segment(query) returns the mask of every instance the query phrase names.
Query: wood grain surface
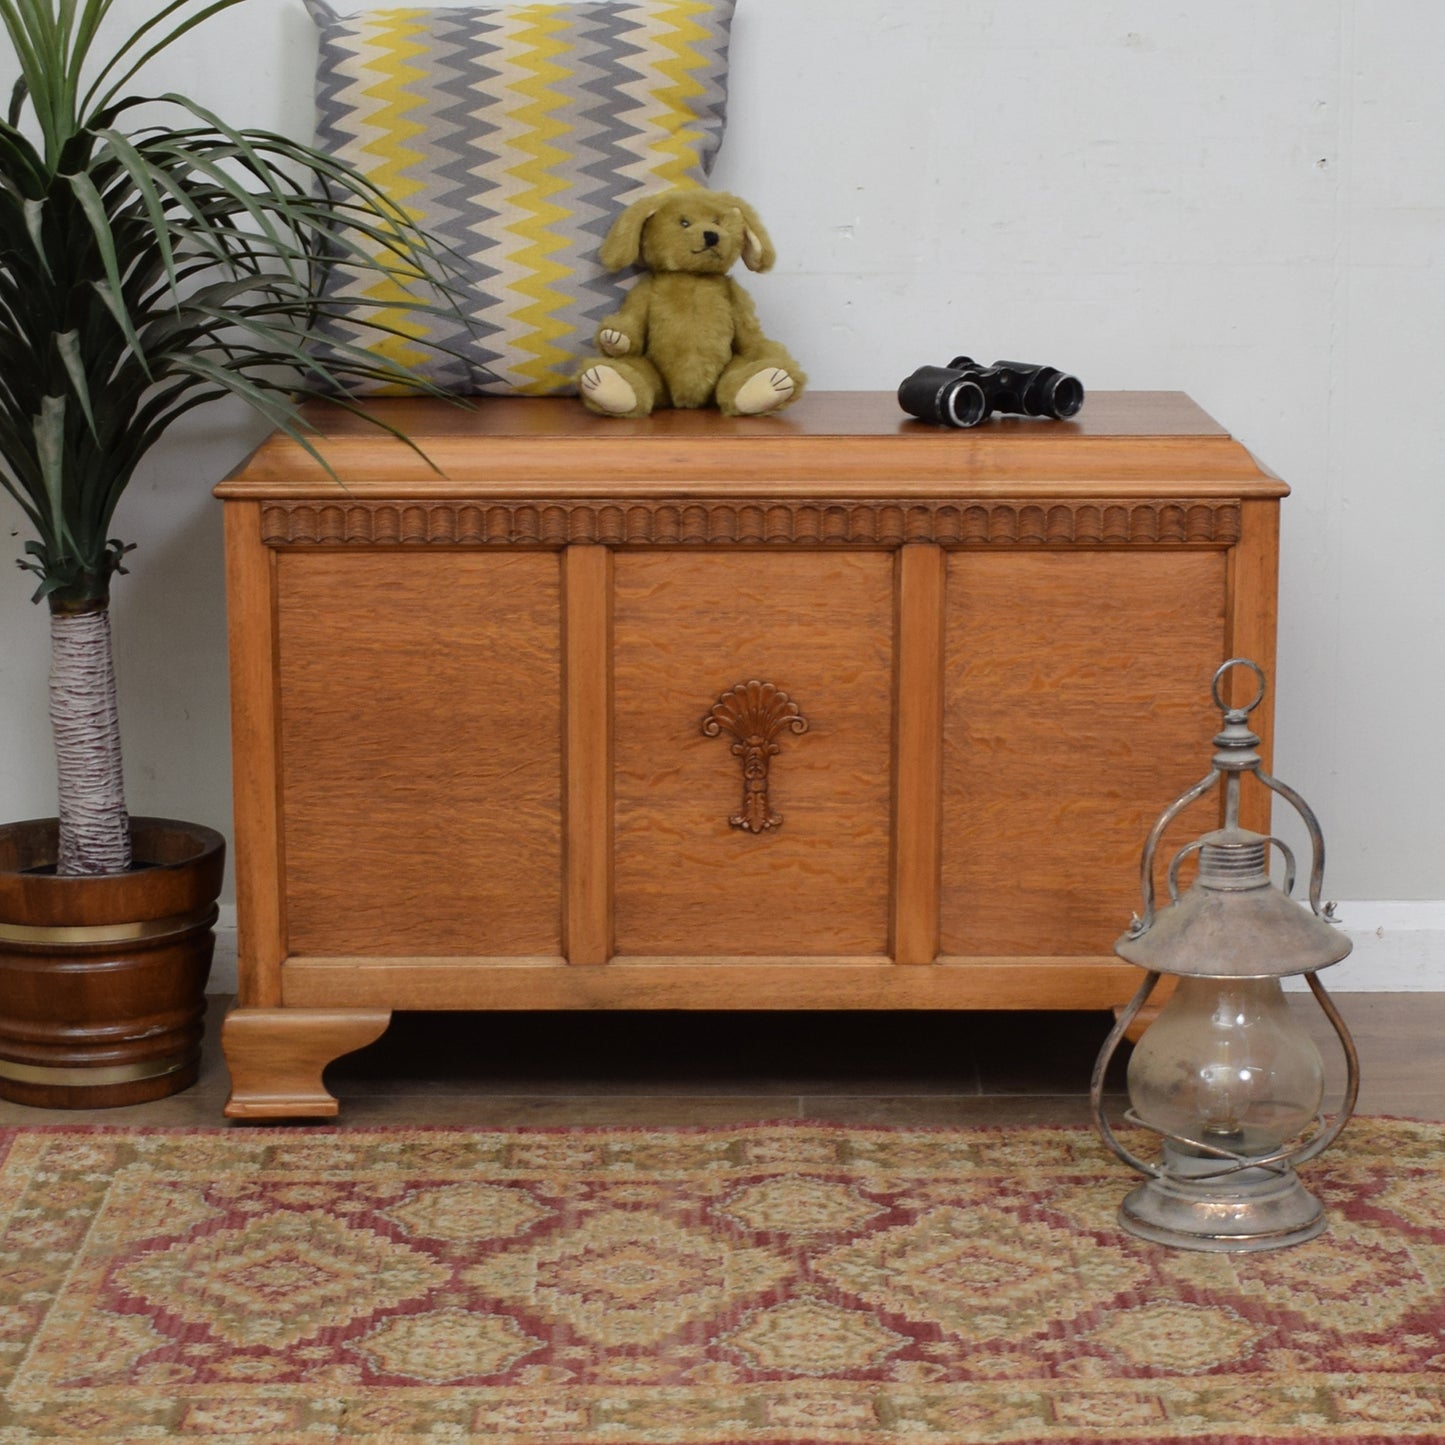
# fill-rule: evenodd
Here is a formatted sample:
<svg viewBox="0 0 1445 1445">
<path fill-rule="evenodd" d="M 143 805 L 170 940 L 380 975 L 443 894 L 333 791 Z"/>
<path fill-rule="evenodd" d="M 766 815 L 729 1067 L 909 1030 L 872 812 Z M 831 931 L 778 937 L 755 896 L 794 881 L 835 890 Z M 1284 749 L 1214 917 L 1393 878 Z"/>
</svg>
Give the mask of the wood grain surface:
<svg viewBox="0 0 1445 1445">
<path fill-rule="evenodd" d="M 287 963 L 286 1008 L 323 1009 L 341 1006 L 388 1007 L 403 999 L 409 1008 L 430 1010 L 487 1009 L 851 1010 L 892 1009 L 1108 1009 L 1135 992 L 1141 972 L 1113 956 L 1045 958 L 977 958 L 906 968 L 876 957 L 724 956 L 705 958 L 689 955 L 620 958 L 601 968 L 566 967 L 560 959 L 502 960 L 480 958 L 447 961 L 409 958 L 299 958 Z"/>
<path fill-rule="evenodd" d="M 556 954 L 561 948 L 561 637 L 558 562 L 554 553 L 396 555 L 328 552 L 282 556 L 278 579 L 280 705 L 289 947 L 292 952 Z"/>
<path fill-rule="evenodd" d="M 327 1063 L 377 1040 L 388 1026 L 392 1014 L 389 1006 L 382 1008 L 334 1008 L 321 1010 L 241 1008 L 231 1011 L 224 1020 L 222 1038 L 232 1087 L 224 1112 L 227 1118 L 255 1119 L 297 1117 L 335 1117 L 339 1104 L 324 1086 L 322 1076 Z"/>
<path fill-rule="evenodd" d="M 1138 904 L 1138 858 L 1147 833 L 1168 802 L 1208 772 L 1219 718 L 1208 689 L 1225 647 L 1226 558 L 1219 552 L 1062 554 L 955 554 L 950 558 L 945 696 L 942 948 L 944 955 L 1059 955 L 1108 953 Z M 1169 837 L 1186 840 L 1214 824 L 1216 807 L 1203 799 L 1180 819 Z"/>
<path fill-rule="evenodd" d="M 901 548 L 897 563 L 893 872 L 891 953 L 896 963 L 930 964 L 938 953 L 941 870 L 942 740 L 947 553 L 929 544 Z"/>
<path fill-rule="evenodd" d="M 564 950 L 569 961 L 576 964 L 605 964 L 612 952 L 612 673 L 611 662 L 612 552 L 596 545 L 569 547 L 562 558 L 563 589 L 565 828 L 564 886 Z"/>
<path fill-rule="evenodd" d="M 1189 399 L 1179 393 L 1093 393 L 1077 417 L 1065 422 L 1009 417 L 969 430 L 935 427 L 909 418 L 887 392 L 814 392 L 775 417 L 727 418 L 708 410 L 665 410 L 637 421 L 595 416 L 567 398 L 483 398 L 470 410 L 420 398 L 373 401 L 370 408 L 417 441 L 426 457 L 336 407 L 309 408 L 334 477 L 297 443 L 277 435 L 216 489 L 223 497 L 468 497 L 628 495 L 704 496 L 722 486 L 736 495 L 816 493 L 821 485 L 838 496 L 886 493 L 905 496 L 962 489 L 977 497 L 1013 496 L 1037 483 L 1059 497 L 1097 495 L 1103 486 L 1118 495 L 1150 495 L 1161 479 L 1187 477 L 1192 495 L 1280 497 L 1288 491 Z"/>
<path fill-rule="evenodd" d="M 286 954 L 285 875 L 280 795 L 282 768 L 280 749 L 275 640 L 275 575 L 278 556 L 260 542 L 260 504 L 236 502 L 223 507 L 232 747 L 233 842 L 232 855 L 237 897 L 238 931 L 245 944 L 238 961 L 240 999 L 249 1007 L 276 1006 L 281 998 L 280 969 Z"/>
<path fill-rule="evenodd" d="M 884 552 L 696 553 L 619 553 L 615 565 L 616 932 L 619 954 L 883 954 L 888 946 L 892 702 L 893 558 Z M 743 795 L 741 765 L 725 737 L 704 737 L 701 719 L 725 691 L 749 679 L 774 683 L 796 702 L 810 726 L 800 737 L 785 731 L 770 770 L 770 795 L 784 822 L 757 836 L 728 824 Z"/>
<path fill-rule="evenodd" d="M 1276 702 L 1277 618 L 1280 512 L 1278 505 L 1255 501 L 1241 506 L 1241 539 L 1228 553 L 1229 635 L 1225 650 L 1229 657 L 1252 658 L 1263 670 L 1268 683 L 1264 695 L 1250 717 L 1251 728 L 1261 739 L 1259 750 L 1266 772 L 1271 768 Z M 1243 826 L 1267 835 L 1271 834 L 1272 806 L 1269 791 L 1250 782 L 1241 789 L 1240 821 Z M 1252 675 L 1245 669 L 1235 669 L 1226 680 L 1226 698 L 1232 705 L 1241 706 L 1254 692 Z"/>
</svg>

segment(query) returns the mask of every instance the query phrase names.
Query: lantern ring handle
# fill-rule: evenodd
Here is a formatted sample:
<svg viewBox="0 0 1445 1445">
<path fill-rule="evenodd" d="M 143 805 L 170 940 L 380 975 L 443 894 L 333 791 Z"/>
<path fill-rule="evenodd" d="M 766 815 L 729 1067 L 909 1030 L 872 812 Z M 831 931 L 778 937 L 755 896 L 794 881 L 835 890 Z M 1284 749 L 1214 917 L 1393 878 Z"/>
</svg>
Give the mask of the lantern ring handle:
<svg viewBox="0 0 1445 1445">
<path fill-rule="evenodd" d="M 1134 996 L 1119 1016 L 1095 1063 L 1090 1090 L 1090 1104 L 1094 1124 L 1104 1143 L 1116 1157 L 1135 1171 L 1148 1177 L 1161 1178 L 1165 1172 L 1160 1165 L 1143 1160 L 1128 1150 L 1116 1137 L 1105 1116 L 1103 1101 L 1104 1085 L 1108 1067 L 1121 1041 L 1153 992 L 1161 976 L 1158 971 L 1150 971 Z"/>
<path fill-rule="evenodd" d="M 1251 713 L 1264 698 L 1267 687 L 1266 675 L 1260 665 L 1251 659 L 1236 657 L 1225 661 L 1215 672 L 1211 685 L 1211 690 L 1214 702 L 1226 714 L 1234 712 L 1244 715 Z M 1226 675 L 1235 667 L 1246 667 L 1253 671 L 1258 681 L 1257 692 L 1251 701 L 1238 708 L 1231 708 L 1221 693 L 1221 684 Z"/>
</svg>

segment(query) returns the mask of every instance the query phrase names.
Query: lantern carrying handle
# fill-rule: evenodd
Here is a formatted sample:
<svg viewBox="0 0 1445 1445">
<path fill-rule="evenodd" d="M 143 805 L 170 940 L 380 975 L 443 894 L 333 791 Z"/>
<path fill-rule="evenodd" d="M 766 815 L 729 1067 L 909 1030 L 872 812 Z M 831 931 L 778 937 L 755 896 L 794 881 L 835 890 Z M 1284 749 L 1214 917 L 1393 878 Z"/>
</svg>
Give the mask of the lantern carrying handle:
<svg viewBox="0 0 1445 1445">
<path fill-rule="evenodd" d="M 1328 1127 L 1310 1140 L 1303 1150 L 1294 1158 L 1293 1163 L 1304 1162 L 1319 1155 L 1335 1141 L 1351 1117 L 1357 1101 L 1360 1081 L 1358 1052 L 1343 1018 L 1315 972 L 1306 974 L 1306 980 L 1318 1004 L 1334 1030 L 1344 1052 L 1347 1066 L 1345 1094 L 1334 1119 Z"/>
<path fill-rule="evenodd" d="M 1239 713 L 1242 718 L 1253 712 L 1264 698 L 1267 686 L 1266 676 L 1262 667 L 1250 658 L 1236 657 L 1226 661 L 1216 670 L 1211 682 L 1211 693 L 1216 705 L 1228 718 L 1231 713 Z M 1258 685 L 1255 696 L 1246 704 L 1234 707 L 1222 696 L 1221 685 L 1226 675 L 1236 667 L 1246 667 L 1254 672 Z"/>
<path fill-rule="evenodd" d="M 1266 685 L 1264 670 L 1250 658 L 1233 657 L 1219 666 L 1211 682 L 1211 694 L 1224 715 L 1224 725 L 1214 739 L 1216 749 L 1210 773 L 1180 795 L 1160 814 L 1147 838 L 1140 861 L 1141 913 L 1133 916 L 1127 936 L 1134 940 L 1152 928 L 1156 915 L 1155 859 L 1164 835 L 1177 816 L 1225 779 L 1224 821 L 1226 829 L 1238 829 L 1241 778 L 1244 773 L 1253 773 L 1261 784 L 1288 802 L 1303 821 L 1311 843 L 1309 906 L 1316 915 L 1333 923 L 1333 905 L 1322 903 L 1325 849 L 1322 831 L 1312 808 L 1296 790 L 1264 771 L 1258 749 L 1261 739 L 1248 727 L 1248 718 L 1265 697 Z M 1245 667 L 1254 673 L 1259 684 L 1252 698 L 1236 708 L 1224 698 L 1222 682 L 1233 669 Z M 1289 878 L 1284 892 L 1291 893 L 1294 881 L 1293 857 L 1289 856 Z M 1181 858 L 1176 858 L 1170 869 L 1171 896 L 1175 891 L 1174 872 Z"/>
<path fill-rule="evenodd" d="M 1109 1065 L 1121 1042 L 1153 992 L 1161 976 L 1158 971 L 1150 971 L 1129 1003 L 1119 1015 L 1095 1062 L 1090 1089 L 1090 1105 L 1094 1124 L 1105 1144 L 1117 1158 L 1140 1174 L 1157 1178 L 1165 1177 L 1164 1166 L 1140 1158 L 1127 1149 L 1116 1137 L 1105 1115 L 1103 1100 L 1105 1081 Z"/>
<path fill-rule="evenodd" d="M 1154 878 L 1154 865 L 1159 843 L 1168 828 L 1184 809 L 1211 790 L 1219 780 L 1219 771 L 1212 771 L 1206 777 L 1175 799 L 1156 821 L 1147 838 L 1141 859 L 1140 870 L 1140 881 L 1143 906 L 1141 913 L 1133 916 L 1127 934 L 1130 939 L 1140 937 L 1152 927 L 1156 916 L 1156 894 Z"/>
<path fill-rule="evenodd" d="M 1300 794 L 1287 784 L 1256 768 L 1256 774 L 1262 784 L 1286 800 L 1294 809 L 1304 823 L 1310 840 L 1312 857 L 1309 890 L 1309 902 L 1312 913 L 1334 923 L 1334 903 L 1322 903 L 1322 891 L 1325 862 L 1325 846 L 1322 831 L 1313 810 Z"/>
</svg>

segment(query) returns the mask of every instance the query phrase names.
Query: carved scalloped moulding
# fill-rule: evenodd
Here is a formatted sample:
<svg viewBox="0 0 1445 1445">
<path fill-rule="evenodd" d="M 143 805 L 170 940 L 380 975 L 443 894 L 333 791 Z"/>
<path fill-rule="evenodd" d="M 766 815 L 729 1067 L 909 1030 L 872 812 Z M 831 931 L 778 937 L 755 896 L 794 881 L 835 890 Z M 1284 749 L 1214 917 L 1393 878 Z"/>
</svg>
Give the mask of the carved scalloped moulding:
<svg viewBox="0 0 1445 1445">
<path fill-rule="evenodd" d="M 561 547 L 575 542 L 625 546 L 756 544 L 891 547 L 919 541 L 948 545 L 1234 545 L 1240 538 L 1240 503 L 1232 500 L 1111 500 L 1044 503 L 868 500 L 817 501 L 721 500 L 691 503 L 586 499 L 548 503 L 459 501 L 316 503 L 304 501 L 267 502 L 262 507 L 262 540 L 268 545 L 416 545 Z"/>
</svg>

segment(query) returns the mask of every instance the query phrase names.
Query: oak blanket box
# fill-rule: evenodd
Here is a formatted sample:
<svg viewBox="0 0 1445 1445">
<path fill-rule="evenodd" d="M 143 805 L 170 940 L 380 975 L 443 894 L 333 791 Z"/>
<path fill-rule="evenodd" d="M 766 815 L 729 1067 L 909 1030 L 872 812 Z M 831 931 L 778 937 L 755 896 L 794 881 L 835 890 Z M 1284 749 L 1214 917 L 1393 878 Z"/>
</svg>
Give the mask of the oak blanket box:
<svg viewBox="0 0 1445 1445">
<path fill-rule="evenodd" d="M 813 393 L 776 418 L 670 411 L 637 422 L 598 418 L 568 399 L 481 399 L 471 411 L 413 398 L 374 402 L 430 459 L 334 407 L 313 413 L 333 476 L 293 440 L 274 436 L 223 484 L 233 701 L 240 996 L 224 1027 L 233 1117 L 327 1116 L 338 1107 L 320 1080 L 327 1062 L 380 1036 L 393 1009 L 1109 1009 L 1133 993 L 1137 972 L 1111 954 L 1137 898 L 1137 851 L 1160 807 L 1206 771 L 1216 717 L 1207 686 L 1221 660 L 1243 653 L 1273 674 L 1279 500 L 1288 490 L 1188 399 L 1173 393 L 1094 394 L 1073 422 L 996 419 L 966 432 L 912 421 L 887 393 Z M 1253 720 L 1269 745 L 1268 698 Z"/>
</svg>

